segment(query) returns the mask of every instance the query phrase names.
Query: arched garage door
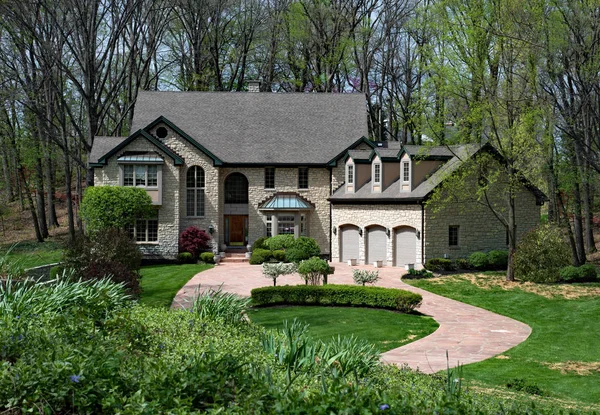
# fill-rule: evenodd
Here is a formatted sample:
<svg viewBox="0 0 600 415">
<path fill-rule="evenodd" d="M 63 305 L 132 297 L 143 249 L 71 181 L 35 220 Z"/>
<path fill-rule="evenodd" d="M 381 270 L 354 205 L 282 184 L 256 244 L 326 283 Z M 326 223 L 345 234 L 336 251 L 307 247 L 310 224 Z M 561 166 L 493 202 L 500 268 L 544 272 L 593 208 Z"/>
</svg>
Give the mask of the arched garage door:
<svg viewBox="0 0 600 415">
<path fill-rule="evenodd" d="M 395 266 L 403 266 L 410 263 L 412 264 L 416 263 L 416 236 L 414 228 L 406 227 L 395 229 L 394 235 L 395 241 Z"/>
<path fill-rule="evenodd" d="M 383 265 L 387 264 L 386 263 L 387 251 L 387 241 L 386 228 L 379 226 L 373 226 L 368 229 L 367 236 L 367 263 L 372 264 L 376 261 L 383 261 Z"/>
<path fill-rule="evenodd" d="M 359 228 L 355 226 L 351 225 L 347 225 L 340 228 L 340 257 L 342 262 L 345 262 L 351 259 L 359 260 Z"/>
</svg>

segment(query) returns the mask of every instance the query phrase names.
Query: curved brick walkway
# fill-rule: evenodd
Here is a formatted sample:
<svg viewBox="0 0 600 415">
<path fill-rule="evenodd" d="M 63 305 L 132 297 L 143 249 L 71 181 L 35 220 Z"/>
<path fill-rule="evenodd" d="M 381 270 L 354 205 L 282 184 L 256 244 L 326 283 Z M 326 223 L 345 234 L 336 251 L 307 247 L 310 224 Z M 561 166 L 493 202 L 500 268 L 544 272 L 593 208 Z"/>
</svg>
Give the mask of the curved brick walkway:
<svg viewBox="0 0 600 415">
<path fill-rule="evenodd" d="M 381 280 L 375 285 L 393 288 L 399 288 L 419 293 L 423 296 L 423 302 L 418 311 L 434 318 L 441 325 L 433 334 L 409 344 L 383 353 L 381 358 L 386 362 L 400 365 L 405 364 L 426 373 L 433 373 L 447 368 L 446 350 L 448 354 L 450 367 L 481 361 L 500 354 L 524 341 L 531 333 L 530 327 L 525 324 L 509 318 L 410 286 L 400 281 L 401 269 L 390 267 L 384 267 L 379 270 Z M 196 275 L 178 292 L 173 302 L 173 307 L 185 307 L 194 296 L 198 289 L 218 288 L 221 284 L 224 291 L 235 293 L 244 296 L 249 296 L 251 289 L 268 285 L 272 282 L 261 275 L 261 267 L 244 264 L 233 264 L 225 263 Z M 342 263 L 335 263 L 335 275 L 330 276 L 329 283 L 352 284 L 352 268 Z M 278 285 L 294 285 L 301 282 L 297 274 L 278 278 Z M 374 269 L 369 266 L 359 266 L 359 268 Z"/>
</svg>

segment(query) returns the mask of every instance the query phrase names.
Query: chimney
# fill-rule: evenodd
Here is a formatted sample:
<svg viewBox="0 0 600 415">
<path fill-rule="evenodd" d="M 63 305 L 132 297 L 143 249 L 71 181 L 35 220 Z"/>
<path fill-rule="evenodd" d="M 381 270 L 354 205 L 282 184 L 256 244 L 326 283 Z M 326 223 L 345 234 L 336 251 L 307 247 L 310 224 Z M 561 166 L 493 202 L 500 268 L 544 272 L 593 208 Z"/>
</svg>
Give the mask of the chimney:
<svg viewBox="0 0 600 415">
<path fill-rule="evenodd" d="M 252 93 L 256 93 L 260 92 L 260 87 L 261 81 L 257 80 L 249 80 L 247 81 L 248 87 L 248 92 Z"/>
</svg>

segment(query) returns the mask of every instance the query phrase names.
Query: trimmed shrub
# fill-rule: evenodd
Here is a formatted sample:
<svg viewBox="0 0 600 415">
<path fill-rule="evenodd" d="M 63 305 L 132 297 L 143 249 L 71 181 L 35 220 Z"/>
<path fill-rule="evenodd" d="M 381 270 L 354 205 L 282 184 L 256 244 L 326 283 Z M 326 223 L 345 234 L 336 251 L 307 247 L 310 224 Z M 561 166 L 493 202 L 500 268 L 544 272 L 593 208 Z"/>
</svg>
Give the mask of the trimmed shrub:
<svg viewBox="0 0 600 415">
<path fill-rule="evenodd" d="M 289 262 L 294 262 L 298 263 L 303 260 L 306 260 L 313 257 L 317 257 L 321 254 L 320 249 L 315 239 L 303 236 L 301 236 L 294 240 L 292 244 L 286 251 L 286 260 Z"/>
<path fill-rule="evenodd" d="M 269 238 L 265 240 L 265 244 L 268 249 L 272 250 L 284 250 L 291 247 L 294 242 L 294 235 L 284 234 L 286 235 L 277 235 Z"/>
<path fill-rule="evenodd" d="M 560 279 L 561 281 L 569 283 L 580 282 L 592 282 L 597 280 L 597 272 L 596 267 L 592 264 L 585 264 L 579 267 L 572 266 L 568 266 L 563 268 L 559 271 Z"/>
<path fill-rule="evenodd" d="M 198 260 L 200 252 L 207 251 L 210 247 L 209 242 L 211 238 L 206 232 L 194 226 L 191 226 L 183 231 L 179 239 L 179 247 L 180 251 L 185 252 L 191 253 L 194 258 Z"/>
<path fill-rule="evenodd" d="M 285 262 L 286 260 L 286 251 L 282 250 L 274 250 L 276 251 L 272 251 L 272 256 L 276 261 L 281 262 Z"/>
<path fill-rule="evenodd" d="M 496 270 L 506 270 L 508 266 L 508 251 L 504 250 L 491 250 L 487 255 L 488 259 L 488 263 L 489 269 Z"/>
<path fill-rule="evenodd" d="M 370 271 L 366 270 L 354 269 L 353 272 L 353 279 L 356 284 L 364 286 L 368 283 L 369 284 L 374 284 L 380 279 L 378 271 Z"/>
<path fill-rule="evenodd" d="M 459 258 L 455 260 L 455 264 L 457 269 L 466 270 L 468 270 L 472 268 L 472 265 L 467 258 Z"/>
<path fill-rule="evenodd" d="M 265 243 L 265 241 L 269 238 L 265 237 L 260 237 L 253 243 L 252 247 L 252 251 L 254 251 L 258 249 L 268 249 Z"/>
<path fill-rule="evenodd" d="M 249 261 L 250 264 L 254 265 L 258 265 L 263 263 L 267 261 L 272 257 L 272 253 L 270 250 L 262 249 L 257 249 L 252 252 L 251 257 Z"/>
<path fill-rule="evenodd" d="M 285 263 L 280 262 L 276 263 L 262 263 L 262 272 L 264 276 L 273 280 L 273 285 L 276 286 L 276 282 L 277 278 L 283 275 L 288 275 L 296 272 L 297 268 L 295 263 Z"/>
<path fill-rule="evenodd" d="M 177 262 L 183 264 L 188 264 L 195 263 L 196 261 L 193 257 L 191 253 L 187 252 L 182 252 L 177 255 Z"/>
<path fill-rule="evenodd" d="M 413 269 L 409 269 L 407 274 L 403 275 L 401 279 L 422 279 L 433 278 L 434 274 L 431 272 L 425 269 L 417 270 Z"/>
<path fill-rule="evenodd" d="M 433 258 L 425 262 L 425 267 L 427 270 L 434 271 L 440 271 L 442 270 L 447 271 L 451 271 L 455 269 L 453 264 L 450 259 L 440 258 Z"/>
<path fill-rule="evenodd" d="M 299 263 L 298 269 L 298 273 L 300 274 L 307 284 L 314 285 L 320 285 L 321 279 L 325 277 L 331 273 L 331 269 L 328 263 L 324 260 L 317 257 L 313 257 L 303 261 Z"/>
<path fill-rule="evenodd" d="M 561 229 L 551 225 L 542 225 L 524 235 L 517 247 L 514 257 L 515 274 L 517 278 L 523 281 L 540 282 L 557 282 L 560 278 L 560 269 L 570 264 L 571 260 L 571 252 L 568 244 Z"/>
<path fill-rule="evenodd" d="M 215 260 L 214 259 L 214 253 L 210 252 L 204 252 L 200 254 L 200 260 L 205 263 L 210 264 L 214 264 Z"/>
<path fill-rule="evenodd" d="M 293 286 L 265 287 L 251 290 L 251 298 L 255 306 L 292 305 L 352 306 L 357 307 L 368 307 L 394 310 L 407 313 L 412 311 L 421 304 L 422 297 L 418 294 L 398 289 L 375 287 L 369 287 L 345 285 L 307 286 Z"/>
<path fill-rule="evenodd" d="M 483 252 L 473 252 L 469 257 L 469 262 L 472 266 L 474 268 L 478 270 L 484 270 L 488 269 L 489 265 L 489 258 L 487 253 Z"/>
</svg>

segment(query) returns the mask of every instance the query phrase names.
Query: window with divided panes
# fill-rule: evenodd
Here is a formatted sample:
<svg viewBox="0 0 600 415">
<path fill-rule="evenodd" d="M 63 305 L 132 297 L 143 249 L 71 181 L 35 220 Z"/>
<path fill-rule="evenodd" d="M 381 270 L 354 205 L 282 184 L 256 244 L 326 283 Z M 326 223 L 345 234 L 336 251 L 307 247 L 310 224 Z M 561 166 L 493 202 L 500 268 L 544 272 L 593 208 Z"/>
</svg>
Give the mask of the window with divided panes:
<svg viewBox="0 0 600 415">
<path fill-rule="evenodd" d="M 201 217 L 205 215 L 205 174 L 203 169 L 198 166 L 193 166 L 188 169 L 186 181 L 186 215 L 193 217 Z"/>
</svg>

